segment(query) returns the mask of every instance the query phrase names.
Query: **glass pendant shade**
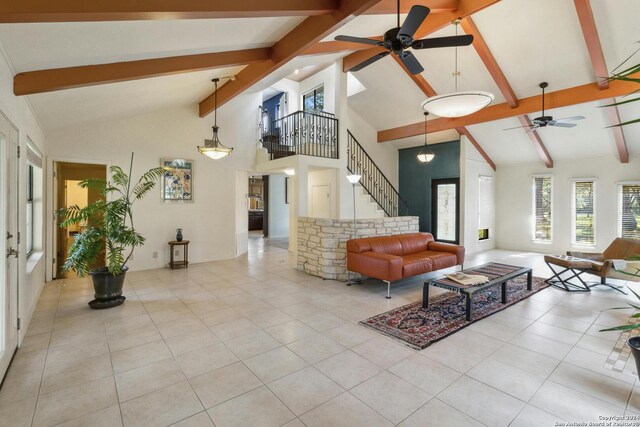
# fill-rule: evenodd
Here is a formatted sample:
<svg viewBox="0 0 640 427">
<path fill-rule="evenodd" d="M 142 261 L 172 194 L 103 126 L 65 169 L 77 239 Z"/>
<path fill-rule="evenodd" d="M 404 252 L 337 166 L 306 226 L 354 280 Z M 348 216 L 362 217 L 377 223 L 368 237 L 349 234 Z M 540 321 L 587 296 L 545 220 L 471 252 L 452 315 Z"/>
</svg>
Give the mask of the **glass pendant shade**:
<svg viewBox="0 0 640 427">
<path fill-rule="evenodd" d="M 220 159 L 232 153 L 233 148 L 224 146 L 219 140 L 218 134 L 219 128 L 217 125 L 217 95 L 218 85 L 219 78 L 212 79 L 215 85 L 214 100 L 214 124 L 212 128 L 213 134 L 211 140 L 205 139 L 205 145 L 196 147 L 200 153 L 214 160 Z"/>
<path fill-rule="evenodd" d="M 198 146 L 198 151 L 202 154 L 207 156 L 213 159 L 220 159 L 230 154 L 233 150 L 233 148 L 226 147 L 220 143 L 218 136 L 218 126 L 212 126 L 213 134 L 212 139 L 205 139 L 205 146 Z"/>
<path fill-rule="evenodd" d="M 461 91 L 432 97 L 424 101 L 422 105 L 423 110 L 441 117 L 459 117 L 468 115 L 477 112 L 491 103 L 494 99 L 494 95 L 488 92 L 482 91 Z"/>
<path fill-rule="evenodd" d="M 435 157 L 435 155 L 432 151 L 428 149 L 427 140 L 427 117 L 429 114 L 429 112 L 424 112 L 424 147 L 420 151 L 416 158 L 423 163 L 428 163 L 432 161 Z"/>
</svg>

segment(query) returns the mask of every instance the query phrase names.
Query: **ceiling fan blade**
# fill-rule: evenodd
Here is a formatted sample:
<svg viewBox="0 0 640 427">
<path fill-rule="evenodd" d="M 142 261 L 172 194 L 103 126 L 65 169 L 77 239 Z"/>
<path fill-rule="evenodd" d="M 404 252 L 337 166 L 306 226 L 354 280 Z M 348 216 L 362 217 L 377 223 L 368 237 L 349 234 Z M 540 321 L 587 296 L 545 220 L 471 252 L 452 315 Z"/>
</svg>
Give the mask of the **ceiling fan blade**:
<svg viewBox="0 0 640 427">
<path fill-rule="evenodd" d="M 375 62 L 387 56 L 391 52 L 382 52 L 368 59 L 357 65 L 350 70 L 353 72 L 358 71 Z"/>
<path fill-rule="evenodd" d="M 383 42 L 381 41 L 367 38 L 355 37 L 343 35 L 339 35 L 334 38 L 334 40 L 339 41 L 349 42 L 356 43 L 373 45 L 378 46 L 382 46 Z"/>
<path fill-rule="evenodd" d="M 583 116 L 573 116 L 571 117 L 561 118 L 556 120 L 556 122 L 560 122 L 573 121 L 582 120 L 586 118 Z"/>
<path fill-rule="evenodd" d="M 539 128 L 541 127 L 539 126 L 535 125 L 531 127 L 524 133 L 530 133 L 538 129 Z"/>
<path fill-rule="evenodd" d="M 520 129 L 528 129 L 535 126 L 532 125 L 530 126 L 521 126 L 509 128 L 503 129 L 503 131 L 509 130 Z"/>
<path fill-rule="evenodd" d="M 474 40 L 473 35 L 459 35 L 461 36 L 440 37 L 436 38 L 426 39 L 417 40 L 412 43 L 411 47 L 415 49 L 420 49 L 441 48 L 446 47 L 467 46 L 471 44 Z"/>
<path fill-rule="evenodd" d="M 428 7 L 419 5 L 413 5 L 410 10 L 409 13 L 401 27 L 398 33 L 397 38 L 403 42 L 407 40 L 412 40 L 415 33 L 426 18 L 431 10 Z"/>
<path fill-rule="evenodd" d="M 553 124 L 551 124 L 551 126 L 556 127 L 572 128 L 577 126 L 577 124 L 573 123 L 567 123 L 557 122 Z"/>
<path fill-rule="evenodd" d="M 424 71 L 424 69 L 420 63 L 414 55 L 409 51 L 403 51 L 399 56 L 399 58 L 409 71 L 412 75 L 418 74 Z"/>
</svg>

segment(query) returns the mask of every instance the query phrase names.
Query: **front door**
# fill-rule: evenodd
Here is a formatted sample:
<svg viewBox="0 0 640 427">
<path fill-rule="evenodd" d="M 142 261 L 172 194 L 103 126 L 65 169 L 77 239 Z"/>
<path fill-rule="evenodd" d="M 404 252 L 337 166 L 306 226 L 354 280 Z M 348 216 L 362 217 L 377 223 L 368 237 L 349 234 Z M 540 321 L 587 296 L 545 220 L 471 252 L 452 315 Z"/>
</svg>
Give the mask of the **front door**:
<svg viewBox="0 0 640 427">
<path fill-rule="evenodd" d="M 18 191 L 19 186 L 18 177 L 18 132 L 0 112 L 0 232 L 3 260 L 0 264 L 0 380 L 4 376 L 18 343 L 17 319 L 18 295 Z"/>
<path fill-rule="evenodd" d="M 454 243 L 459 244 L 459 178 L 452 178 L 448 179 L 432 179 L 432 203 L 431 207 L 432 221 L 432 232 L 435 240 L 445 242 Z"/>
</svg>

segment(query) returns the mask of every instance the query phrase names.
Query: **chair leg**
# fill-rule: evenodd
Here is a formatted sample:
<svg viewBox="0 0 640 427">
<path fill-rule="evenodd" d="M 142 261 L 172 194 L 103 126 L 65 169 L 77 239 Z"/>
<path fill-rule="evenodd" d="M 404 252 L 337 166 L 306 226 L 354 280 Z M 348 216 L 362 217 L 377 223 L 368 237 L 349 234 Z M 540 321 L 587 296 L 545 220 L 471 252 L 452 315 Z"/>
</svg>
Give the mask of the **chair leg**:
<svg viewBox="0 0 640 427">
<path fill-rule="evenodd" d="M 600 283 L 598 283 L 587 285 L 591 288 L 595 287 L 596 286 L 606 286 L 619 292 L 625 295 L 627 295 L 627 293 L 623 291 L 624 287 L 622 286 L 611 284 L 606 282 L 606 277 L 601 277 Z"/>
<path fill-rule="evenodd" d="M 386 299 L 391 299 L 390 294 L 390 288 L 391 282 L 389 281 L 384 281 L 387 285 L 387 294 Z"/>
<path fill-rule="evenodd" d="M 580 277 L 583 271 L 570 268 L 564 268 L 562 271 L 556 264 L 557 270 L 553 268 L 553 264 L 546 262 L 547 266 L 549 267 L 553 274 L 549 279 L 545 280 L 545 282 L 552 286 L 567 292 L 590 292 L 591 290 L 587 283 Z M 571 272 L 570 276 L 564 278 L 560 277 L 567 272 Z M 577 284 L 569 281 L 575 278 L 581 283 Z"/>
</svg>

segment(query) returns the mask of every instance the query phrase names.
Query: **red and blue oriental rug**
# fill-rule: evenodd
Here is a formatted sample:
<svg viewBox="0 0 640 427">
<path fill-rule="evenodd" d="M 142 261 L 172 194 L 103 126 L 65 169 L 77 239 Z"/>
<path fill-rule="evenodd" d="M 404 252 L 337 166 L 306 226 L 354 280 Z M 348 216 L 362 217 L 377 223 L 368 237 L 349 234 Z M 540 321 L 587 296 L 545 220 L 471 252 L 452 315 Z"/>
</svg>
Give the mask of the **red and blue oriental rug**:
<svg viewBox="0 0 640 427">
<path fill-rule="evenodd" d="M 507 283 L 507 303 L 502 305 L 501 300 L 500 286 L 476 293 L 473 298 L 473 320 L 469 323 L 465 318 L 465 295 L 450 291 L 431 297 L 428 308 L 422 308 L 422 301 L 418 301 L 363 320 L 360 324 L 403 342 L 409 347 L 420 350 L 445 337 L 452 334 L 476 321 L 500 311 L 548 287 L 543 278 L 537 277 L 532 277 L 532 291 L 527 290 L 526 281 L 526 274 L 511 280 Z"/>
</svg>

